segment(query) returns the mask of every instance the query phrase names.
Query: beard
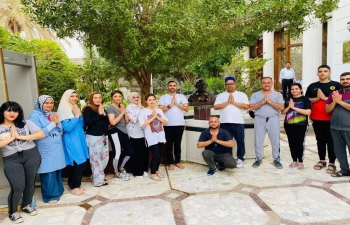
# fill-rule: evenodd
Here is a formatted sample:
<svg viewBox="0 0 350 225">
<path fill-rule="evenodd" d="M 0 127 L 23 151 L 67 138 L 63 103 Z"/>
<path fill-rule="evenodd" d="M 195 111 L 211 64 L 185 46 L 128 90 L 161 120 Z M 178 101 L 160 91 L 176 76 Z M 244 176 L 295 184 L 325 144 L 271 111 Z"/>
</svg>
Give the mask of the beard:
<svg viewBox="0 0 350 225">
<path fill-rule="evenodd" d="M 219 127 L 220 126 L 216 126 L 214 127 L 215 126 L 210 126 L 210 129 L 218 129 Z"/>
</svg>

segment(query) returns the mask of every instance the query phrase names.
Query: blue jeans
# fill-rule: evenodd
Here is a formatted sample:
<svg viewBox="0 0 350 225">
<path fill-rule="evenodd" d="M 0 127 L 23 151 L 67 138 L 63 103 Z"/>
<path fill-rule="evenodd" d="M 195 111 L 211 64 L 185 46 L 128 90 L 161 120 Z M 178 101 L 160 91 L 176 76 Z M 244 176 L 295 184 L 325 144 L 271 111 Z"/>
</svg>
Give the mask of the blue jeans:
<svg viewBox="0 0 350 225">
<path fill-rule="evenodd" d="M 227 131 L 228 131 L 231 136 L 232 137 L 236 140 L 237 146 L 237 158 L 243 161 L 244 161 L 245 150 L 244 131 L 244 124 L 228 123 L 221 123 L 219 127 Z"/>
</svg>

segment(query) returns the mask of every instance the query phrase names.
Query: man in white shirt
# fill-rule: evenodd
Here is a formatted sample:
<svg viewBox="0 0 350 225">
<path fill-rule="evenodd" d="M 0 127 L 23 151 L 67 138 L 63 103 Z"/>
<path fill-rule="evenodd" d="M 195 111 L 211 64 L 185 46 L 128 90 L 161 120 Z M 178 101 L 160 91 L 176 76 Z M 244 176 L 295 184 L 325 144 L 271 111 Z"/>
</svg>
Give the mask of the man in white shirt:
<svg viewBox="0 0 350 225">
<path fill-rule="evenodd" d="M 236 140 L 237 144 L 237 167 L 242 167 L 243 165 L 245 152 L 244 131 L 244 125 L 243 110 L 249 110 L 249 103 L 248 98 L 246 94 L 242 92 L 236 91 L 236 81 L 234 77 L 225 77 L 225 84 L 226 92 L 220 93 L 216 98 L 214 105 L 214 110 L 220 110 L 220 127 L 225 130 Z"/>
<path fill-rule="evenodd" d="M 186 168 L 180 163 L 181 157 L 181 145 L 182 137 L 184 130 L 185 123 L 183 113 L 183 111 L 187 112 L 189 108 L 188 101 L 184 95 L 176 93 L 177 87 L 177 83 L 174 81 L 168 81 L 168 94 L 161 96 L 158 103 L 158 107 L 163 111 L 168 119 L 168 124 L 164 126 L 166 142 L 167 157 L 169 166 L 168 169 L 173 171 L 175 166 L 181 169 Z"/>
<path fill-rule="evenodd" d="M 288 93 L 291 97 L 291 86 L 295 80 L 295 72 L 293 68 L 291 68 L 291 64 L 290 62 L 286 62 L 285 67 L 280 72 L 279 82 L 282 84 L 283 93 L 283 97 L 284 99 L 288 98 L 287 94 L 287 90 L 288 88 Z"/>
</svg>

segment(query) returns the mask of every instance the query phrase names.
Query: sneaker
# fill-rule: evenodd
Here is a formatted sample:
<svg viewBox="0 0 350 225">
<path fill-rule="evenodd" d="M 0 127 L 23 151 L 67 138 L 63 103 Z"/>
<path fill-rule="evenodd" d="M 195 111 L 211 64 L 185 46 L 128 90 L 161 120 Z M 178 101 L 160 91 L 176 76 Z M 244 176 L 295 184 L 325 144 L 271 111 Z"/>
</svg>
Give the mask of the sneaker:
<svg viewBox="0 0 350 225">
<path fill-rule="evenodd" d="M 244 161 L 240 159 L 238 159 L 237 162 L 237 166 L 235 167 L 239 168 L 243 167 Z"/>
<path fill-rule="evenodd" d="M 144 171 L 143 176 L 145 177 L 149 176 L 148 172 Z"/>
<path fill-rule="evenodd" d="M 145 176 L 135 176 L 135 178 L 141 179 Z"/>
<path fill-rule="evenodd" d="M 252 165 L 252 167 L 256 168 L 260 166 L 262 164 L 262 160 L 256 160 Z"/>
<path fill-rule="evenodd" d="M 21 210 L 31 216 L 37 215 L 38 213 L 36 209 L 31 207 L 32 206 L 28 205 L 26 206 Z"/>
<path fill-rule="evenodd" d="M 126 172 L 125 168 L 124 170 L 120 171 L 120 173 L 123 173 L 126 177 L 130 177 L 130 175 Z"/>
<path fill-rule="evenodd" d="M 213 175 L 214 175 L 217 170 L 217 168 L 213 169 L 214 170 L 210 169 L 207 173 L 208 176 Z"/>
<path fill-rule="evenodd" d="M 9 217 L 12 222 L 17 224 L 20 223 L 24 222 L 23 218 L 16 212 L 11 215 L 9 215 Z"/>
<path fill-rule="evenodd" d="M 130 177 L 126 176 L 124 173 L 120 172 L 118 175 L 114 175 L 114 180 L 119 181 L 126 181 L 130 180 Z"/>
<path fill-rule="evenodd" d="M 282 169 L 283 167 L 283 166 L 278 160 L 274 160 L 273 163 L 274 166 L 278 169 Z"/>
</svg>

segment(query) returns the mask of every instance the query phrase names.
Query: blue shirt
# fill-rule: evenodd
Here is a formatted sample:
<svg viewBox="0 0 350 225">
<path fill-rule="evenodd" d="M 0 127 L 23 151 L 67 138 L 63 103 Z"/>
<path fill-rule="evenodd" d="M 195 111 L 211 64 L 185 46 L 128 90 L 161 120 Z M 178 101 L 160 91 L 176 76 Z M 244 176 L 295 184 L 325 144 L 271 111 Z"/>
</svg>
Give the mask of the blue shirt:
<svg viewBox="0 0 350 225">
<path fill-rule="evenodd" d="M 214 142 L 204 148 L 207 150 L 210 150 L 217 154 L 223 154 L 228 153 L 232 154 L 232 148 L 223 146 L 215 142 Z M 227 141 L 232 140 L 232 138 L 228 132 L 226 130 L 219 128 L 219 131 L 217 135 L 217 139 L 223 141 Z M 199 138 L 198 142 L 204 142 L 209 140 L 213 137 L 212 136 L 210 132 L 210 127 L 202 132 Z"/>
<path fill-rule="evenodd" d="M 65 156 L 67 166 L 68 165 L 74 165 L 74 160 L 78 165 L 85 162 L 89 157 L 85 136 L 83 128 L 84 124 L 83 118 L 81 115 L 79 118 L 75 117 L 71 119 L 62 120 L 61 122 L 63 130 L 63 145 Z"/>
<path fill-rule="evenodd" d="M 45 138 L 34 141 L 41 156 L 41 163 L 37 173 L 47 173 L 59 170 L 65 167 L 66 165 L 63 147 L 62 140 L 62 134 L 61 136 L 62 129 L 61 127 L 48 120 L 44 113 L 38 110 L 34 110 L 28 119 L 33 122 L 39 127 L 40 127 L 45 134 Z"/>
</svg>

